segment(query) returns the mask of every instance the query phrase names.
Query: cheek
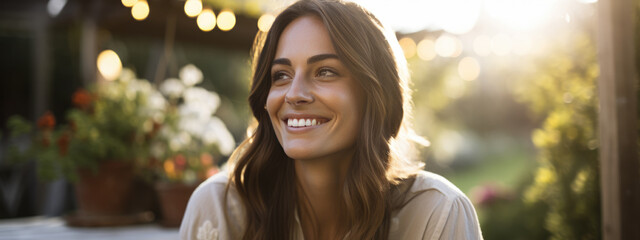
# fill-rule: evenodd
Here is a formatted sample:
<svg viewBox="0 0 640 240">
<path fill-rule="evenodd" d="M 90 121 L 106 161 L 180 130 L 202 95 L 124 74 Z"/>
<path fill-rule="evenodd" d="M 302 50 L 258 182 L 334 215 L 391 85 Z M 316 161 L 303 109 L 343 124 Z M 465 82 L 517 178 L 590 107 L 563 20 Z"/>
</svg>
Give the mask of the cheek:
<svg viewBox="0 0 640 240">
<path fill-rule="evenodd" d="M 275 117 L 277 117 L 277 113 L 280 107 L 284 101 L 284 95 L 279 93 L 279 91 L 272 89 L 271 89 L 267 97 L 266 104 L 266 109 L 272 119 Z"/>
</svg>

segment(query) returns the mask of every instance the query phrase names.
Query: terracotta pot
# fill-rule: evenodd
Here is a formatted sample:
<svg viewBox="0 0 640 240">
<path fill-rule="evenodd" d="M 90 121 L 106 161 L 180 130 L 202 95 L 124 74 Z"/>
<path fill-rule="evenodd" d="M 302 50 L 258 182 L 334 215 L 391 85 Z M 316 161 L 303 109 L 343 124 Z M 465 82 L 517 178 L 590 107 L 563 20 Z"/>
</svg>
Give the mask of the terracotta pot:
<svg viewBox="0 0 640 240">
<path fill-rule="evenodd" d="M 161 225 L 165 227 L 179 227 L 185 212 L 190 196 L 199 184 L 198 183 L 189 185 L 180 183 L 173 183 L 159 182 L 155 185 L 158 195 L 162 216 Z"/>
<path fill-rule="evenodd" d="M 130 199 L 133 179 L 133 168 L 132 164 L 124 161 L 104 161 L 99 165 L 97 173 L 90 169 L 78 169 L 79 178 L 76 184 L 76 194 L 78 209 L 78 215 L 91 216 L 113 216 L 126 214 L 128 209 L 128 203 Z"/>
</svg>

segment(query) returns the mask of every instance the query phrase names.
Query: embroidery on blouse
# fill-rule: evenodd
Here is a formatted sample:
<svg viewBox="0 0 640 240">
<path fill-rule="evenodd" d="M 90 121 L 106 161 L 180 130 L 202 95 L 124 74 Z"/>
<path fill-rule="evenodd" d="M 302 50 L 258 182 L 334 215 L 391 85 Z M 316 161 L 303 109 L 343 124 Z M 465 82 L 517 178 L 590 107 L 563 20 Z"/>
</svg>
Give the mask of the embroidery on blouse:
<svg viewBox="0 0 640 240">
<path fill-rule="evenodd" d="M 197 240 L 217 240 L 218 238 L 218 230 L 215 228 L 213 228 L 211 221 L 207 220 L 198 228 Z"/>
</svg>

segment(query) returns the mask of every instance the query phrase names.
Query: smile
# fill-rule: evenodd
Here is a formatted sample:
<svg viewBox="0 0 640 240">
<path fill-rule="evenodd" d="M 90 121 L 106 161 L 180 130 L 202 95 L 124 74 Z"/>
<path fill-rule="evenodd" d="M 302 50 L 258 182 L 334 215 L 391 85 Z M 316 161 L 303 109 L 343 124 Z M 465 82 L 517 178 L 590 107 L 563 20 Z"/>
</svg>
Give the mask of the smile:
<svg viewBox="0 0 640 240">
<path fill-rule="evenodd" d="M 326 122 L 324 119 L 306 119 L 302 118 L 300 119 L 287 119 L 287 126 L 292 127 L 306 127 L 320 125 Z"/>
</svg>

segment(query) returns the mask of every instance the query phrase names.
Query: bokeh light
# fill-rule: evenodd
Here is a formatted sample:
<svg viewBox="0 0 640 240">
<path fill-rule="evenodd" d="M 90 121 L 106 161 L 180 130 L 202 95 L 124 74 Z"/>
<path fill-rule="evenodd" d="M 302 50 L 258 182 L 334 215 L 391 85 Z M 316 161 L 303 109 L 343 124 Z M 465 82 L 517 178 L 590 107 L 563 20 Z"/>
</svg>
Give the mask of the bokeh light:
<svg viewBox="0 0 640 240">
<path fill-rule="evenodd" d="M 201 12 L 203 8 L 203 6 L 201 0 L 188 0 L 185 3 L 184 8 L 185 14 L 189 17 L 193 17 L 191 18 L 198 16 Z"/>
<path fill-rule="evenodd" d="M 112 81 L 116 79 L 120 74 L 122 70 L 122 64 L 120 59 L 118 55 L 112 50 L 103 50 L 98 56 L 97 61 L 97 66 L 98 70 L 105 80 Z"/>
<path fill-rule="evenodd" d="M 503 56 L 507 55 L 511 52 L 513 43 L 512 44 L 512 39 L 507 34 L 502 33 L 495 35 L 491 40 L 491 49 L 494 54 L 499 56 Z"/>
<path fill-rule="evenodd" d="M 528 37 L 524 37 L 520 36 L 518 37 L 514 37 L 513 40 L 513 52 L 517 55 L 523 56 L 524 55 L 528 55 L 532 50 L 532 42 L 530 38 Z"/>
<path fill-rule="evenodd" d="M 137 4 L 138 0 L 123 0 L 121 1 L 123 5 L 127 7 L 131 7 L 135 5 L 136 2 Z"/>
<path fill-rule="evenodd" d="M 465 57 L 459 62 L 458 67 L 458 72 L 460 76 L 463 80 L 470 81 L 477 79 L 480 73 L 480 65 L 478 61 L 474 58 L 472 57 Z"/>
<path fill-rule="evenodd" d="M 263 14 L 258 20 L 257 24 L 260 31 L 265 32 L 267 32 L 270 28 L 272 24 L 275 19 L 275 16 L 271 15 L 273 14 Z"/>
<path fill-rule="evenodd" d="M 58 15 L 62 10 L 66 4 L 67 2 L 67 0 L 49 0 L 47 4 L 47 12 L 48 12 L 50 16 L 54 17 Z"/>
<path fill-rule="evenodd" d="M 405 37 L 401 39 L 400 38 L 399 43 L 404 53 L 406 59 L 407 58 L 408 59 L 412 57 L 416 54 L 416 44 L 414 40 L 408 37 Z"/>
<path fill-rule="evenodd" d="M 422 59 L 423 60 L 428 61 L 434 59 L 436 56 L 435 47 L 435 43 L 433 40 L 429 39 L 423 39 L 418 43 L 417 47 L 417 51 L 418 57 Z"/>
<path fill-rule="evenodd" d="M 213 11 L 212 10 L 207 8 L 203 10 L 197 18 L 197 24 L 200 29 L 205 32 L 211 31 L 216 25 L 216 17 Z"/>
<path fill-rule="evenodd" d="M 220 30 L 225 31 L 229 31 L 235 26 L 236 20 L 235 14 L 230 10 L 223 10 L 218 14 L 217 23 Z"/>
<path fill-rule="evenodd" d="M 485 35 L 481 35 L 477 37 L 476 37 L 473 43 L 474 52 L 478 55 L 481 56 L 488 56 L 491 52 L 491 38 Z"/>
<path fill-rule="evenodd" d="M 444 57 L 453 57 L 456 52 L 456 38 L 452 36 L 445 34 L 444 34 L 437 38 L 435 42 L 435 51 L 439 56 Z"/>
<path fill-rule="evenodd" d="M 491 17 L 506 24 L 511 27 L 520 30 L 529 30 L 542 25 L 544 22 L 549 20 L 548 16 L 556 14 L 554 13 L 557 9 L 553 6 L 557 4 L 555 0 L 539 0 L 535 1 L 525 0 L 485 0 L 485 9 Z"/>
<path fill-rule="evenodd" d="M 438 15 L 433 17 L 437 19 L 436 23 L 442 27 L 442 29 L 449 33 L 456 34 L 464 34 L 473 29 L 480 15 L 482 3 L 482 1 L 454 0 L 448 0 L 446 1 L 441 1 L 439 6 L 440 10 L 436 14 Z"/>
<path fill-rule="evenodd" d="M 457 57 L 461 55 L 463 51 L 463 45 L 462 41 L 459 38 L 455 37 L 452 39 L 454 40 L 454 44 L 455 50 L 451 56 L 452 57 Z"/>
<path fill-rule="evenodd" d="M 147 18 L 149 14 L 149 6 L 147 2 L 143 0 L 136 2 L 131 9 L 131 13 L 134 19 L 141 21 Z"/>
</svg>

